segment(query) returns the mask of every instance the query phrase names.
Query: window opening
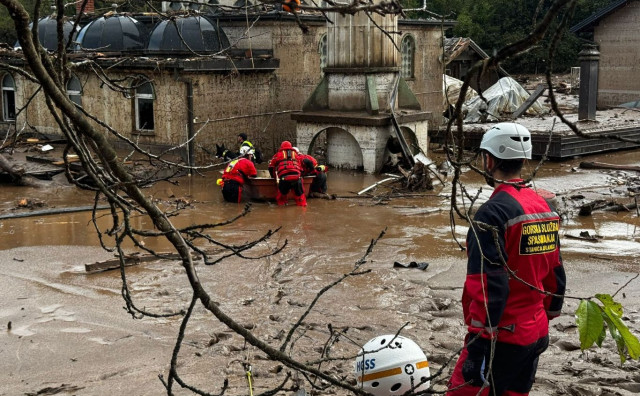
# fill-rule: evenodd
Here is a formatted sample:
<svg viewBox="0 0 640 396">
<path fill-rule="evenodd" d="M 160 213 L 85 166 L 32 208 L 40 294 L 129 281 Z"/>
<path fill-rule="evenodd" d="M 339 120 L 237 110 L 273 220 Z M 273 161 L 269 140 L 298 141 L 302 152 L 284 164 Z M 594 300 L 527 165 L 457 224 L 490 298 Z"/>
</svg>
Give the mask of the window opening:
<svg viewBox="0 0 640 396">
<path fill-rule="evenodd" d="M 82 86 L 80 80 L 73 74 L 69 80 L 68 79 L 66 90 L 67 88 L 67 94 L 70 100 L 79 106 L 82 106 Z"/>
<path fill-rule="evenodd" d="M 402 40 L 401 47 L 401 76 L 404 78 L 414 78 L 414 67 L 415 45 L 415 41 L 413 37 L 407 34 Z"/>
<path fill-rule="evenodd" d="M 319 44 L 318 51 L 320 55 L 320 65 L 321 71 L 326 67 L 327 61 L 328 50 L 327 47 L 327 35 L 323 34 L 320 40 Z"/>
<path fill-rule="evenodd" d="M 151 82 L 145 82 L 135 89 L 135 100 L 136 122 L 136 130 L 154 130 L 154 104 L 155 96 L 153 86 Z"/>
<path fill-rule="evenodd" d="M 2 89 L 3 111 L 3 121 L 14 121 L 16 117 L 15 89 L 15 83 L 13 78 L 10 74 L 6 74 L 3 78 L 2 83 Z"/>
</svg>

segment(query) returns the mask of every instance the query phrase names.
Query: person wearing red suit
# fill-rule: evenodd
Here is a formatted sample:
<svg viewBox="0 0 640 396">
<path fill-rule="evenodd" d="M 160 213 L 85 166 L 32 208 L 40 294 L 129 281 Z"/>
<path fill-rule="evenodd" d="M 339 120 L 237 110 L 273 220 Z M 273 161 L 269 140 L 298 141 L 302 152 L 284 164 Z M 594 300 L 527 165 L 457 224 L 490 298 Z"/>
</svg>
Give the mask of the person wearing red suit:
<svg viewBox="0 0 640 396">
<path fill-rule="evenodd" d="M 315 193 L 326 194 L 327 190 L 327 182 L 326 171 L 327 169 L 325 165 L 318 165 L 317 160 L 310 155 L 300 153 L 296 150 L 298 154 L 298 160 L 302 169 L 302 176 L 315 176 L 310 186 L 310 192 Z"/>
<path fill-rule="evenodd" d="M 278 190 L 276 196 L 276 201 L 279 206 L 287 204 L 287 196 L 290 190 L 293 190 L 296 205 L 301 206 L 307 206 L 306 198 L 302 183 L 302 170 L 299 162 L 297 158 L 298 154 L 293 148 L 289 141 L 283 141 L 279 149 L 272 158 L 268 166 L 270 174 L 275 178 L 278 185 Z"/>
<path fill-rule="evenodd" d="M 470 226 L 467 238 L 468 264 L 462 299 L 463 312 L 468 331 L 463 349 L 450 380 L 447 396 L 481 396 L 490 395 L 503 396 L 528 395 L 534 382 L 540 355 L 549 345 L 548 322 L 561 313 L 566 280 L 560 253 L 559 232 L 560 218 L 553 208 L 533 190 L 526 185 L 520 175 L 524 160 L 531 158 L 531 135 L 524 126 L 513 123 L 499 123 L 485 133 L 480 146 L 484 169 L 489 185 L 496 187 L 489 200 L 478 209 Z"/>
<path fill-rule="evenodd" d="M 245 179 L 257 176 L 257 171 L 252 160 L 253 153 L 253 149 L 247 146 L 242 146 L 240 150 L 240 155 L 241 157 L 230 162 L 225 169 L 222 178 L 222 194 L 224 199 L 229 202 L 235 202 L 240 203 L 242 199 L 242 192 Z"/>
</svg>

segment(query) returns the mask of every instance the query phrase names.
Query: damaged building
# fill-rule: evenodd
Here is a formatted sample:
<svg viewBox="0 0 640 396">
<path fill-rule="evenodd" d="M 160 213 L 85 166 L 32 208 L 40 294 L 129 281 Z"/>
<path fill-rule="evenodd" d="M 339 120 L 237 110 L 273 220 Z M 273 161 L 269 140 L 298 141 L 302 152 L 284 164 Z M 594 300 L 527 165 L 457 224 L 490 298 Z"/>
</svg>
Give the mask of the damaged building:
<svg viewBox="0 0 640 396">
<path fill-rule="evenodd" d="M 293 15 L 275 9 L 247 15 L 221 12 L 212 6 L 191 10 L 175 2 L 165 2 L 167 12 L 178 9 L 169 21 L 156 14 L 126 14 L 113 11 L 100 16 L 87 15 L 68 49 L 73 73 L 67 83 L 67 93 L 74 102 L 125 138 L 136 142 L 145 149 L 155 150 L 182 145 L 178 153 L 193 165 L 207 163 L 218 142 L 234 147 L 237 134 L 243 132 L 267 155 L 273 154 L 282 140 L 297 141 L 297 124 L 294 115 L 300 112 L 324 77 L 328 58 L 327 20 L 320 14 L 304 13 L 297 16 L 305 27 L 304 32 Z M 412 92 L 426 125 L 438 126 L 439 112 L 429 112 L 441 106 L 442 66 L 437 57 L 442 51 L 442 22 L 433 20 L 400 20 L 396 21 L 399 34 L 391 35 L 396 43 L 389 46 L 398 54 L 388 71 L 401 76 L 405 86 Z M 36 84 L 17 73 L 5 72 L 2 77 L 3 124 L 6 131 L 11 128 L 48 135 L 61 135 Z M 56 45 L 45 25 L 56 22 L 50 18 L 39 22 L 41 45 L 53 51 Z M 25 65 L 18 50 L 4 53 L 5 62 L 18 66 Z M 366 167 L 368 171 L 376 171 L 377 163 Z M 426 132 L 420 145 L 427 147 Z M 354 144 L 363 144 L 362 137 L 358 137 Z M 452 26 L 452 22 L 446 22 L 445 28 Z M 366 74 L 376 70 L 361 70 Z"/>
<path fill-rule="evenodd" d="M 597 107 L 610 107 L 629 102 L 636 102 L 640 100 L 640 49 L 640 0 L 615 0 L 571 28 L 572 33 L 588 33 L 597 47 L 598 64 L 597 95 Z"/>
</svg>

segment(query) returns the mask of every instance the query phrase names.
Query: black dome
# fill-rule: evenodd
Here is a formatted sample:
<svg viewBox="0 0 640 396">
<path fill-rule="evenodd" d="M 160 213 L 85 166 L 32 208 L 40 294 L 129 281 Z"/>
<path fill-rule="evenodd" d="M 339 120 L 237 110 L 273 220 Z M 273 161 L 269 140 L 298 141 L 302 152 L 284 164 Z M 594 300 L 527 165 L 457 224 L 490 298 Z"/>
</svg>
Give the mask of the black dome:
<svg viewBox="0 0 640 396">
<path fill-rule="evenodd" d="M 48 16 L 40 19 L 38 22 L 38 37 L 41 45 L 46 49 L 50 51 L 54 51 L 57 50 L 58 41 L 57 36 L 57 23 L 56 19 Z M 74 25 L 71 21 L 64 21 L 63 26 L 64 42 L 66 44 Z M 14 48 L 19 48 L 21 47 L 18 41 L 17 41 Z M 73 34 L 72 41 L 77 37 L 77 32 Z M 30 24 L 30 29 L 33 29 L 33 23 Z"/>
<path fill-rule="evenodd" d="M 172 20 L 165 20 L 158 23 L 151 33 L 147 49 L 150 51 L 171 52 L 187 52 L 190 50 L 197 52 L 217 52 L 229 47 L 229 41 L 217 20 L 210 20 L 204 17 L 198 16 L 190 16 L 188 17 L 178 17 Z"/>
<path fill-rule="evenodd" d="M 108 17 L 101 17 L 91 22 L 82 29 L 78 36 L 78 41 L 84 49 L 99 49 L 103 51 L 116 51 L 139 50 L 144 49 L 145 37 L 142 24 L 136 20 L 128 16 L 120 15 L 116 15 Z"/>
</svg>

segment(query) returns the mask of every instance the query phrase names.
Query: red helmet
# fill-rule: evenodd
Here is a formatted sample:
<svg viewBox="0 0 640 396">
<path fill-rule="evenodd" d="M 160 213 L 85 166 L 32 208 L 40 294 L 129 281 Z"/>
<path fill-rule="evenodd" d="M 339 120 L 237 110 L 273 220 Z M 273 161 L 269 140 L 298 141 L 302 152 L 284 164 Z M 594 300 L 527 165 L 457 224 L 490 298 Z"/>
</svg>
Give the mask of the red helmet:
<svg viewBox="0 0 640 396">
<path fill-rule="evenodd" d="M 287 141 L 284 141 L 281 143 L 280 150 L 291 149 L 292 149 L 292 146 L 291 142 Z"/>
</svg>

